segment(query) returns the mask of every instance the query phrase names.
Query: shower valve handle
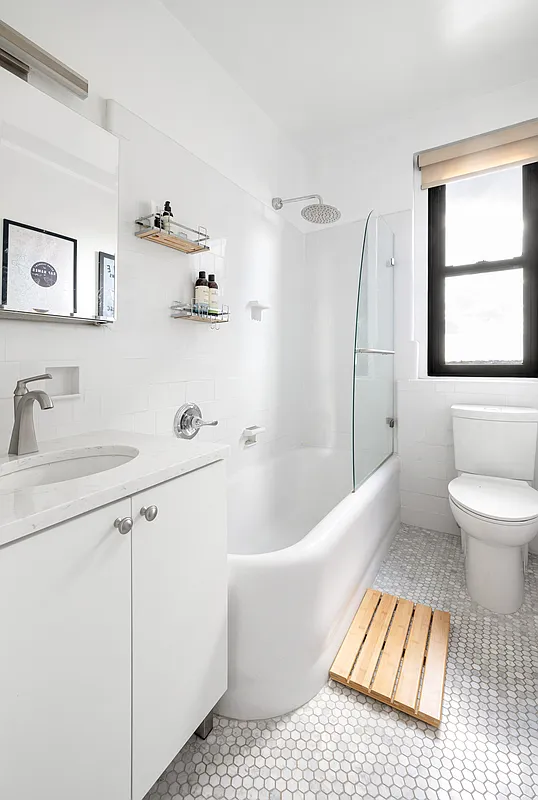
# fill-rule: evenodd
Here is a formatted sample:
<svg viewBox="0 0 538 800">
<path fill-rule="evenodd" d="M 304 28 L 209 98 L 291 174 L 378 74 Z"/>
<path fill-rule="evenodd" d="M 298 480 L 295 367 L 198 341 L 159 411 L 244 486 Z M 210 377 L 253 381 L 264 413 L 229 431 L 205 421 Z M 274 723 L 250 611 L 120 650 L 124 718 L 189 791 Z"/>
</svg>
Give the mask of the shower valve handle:
<svg viewBox="0 0 538 800">
<path fill-rule="evenodd" d="M 199 406 L 193 403 L 187 403 L 180 408 L 177 412 L 174 419 L 174 433 L 179 438 L 190 439 L 194 438 L 202 427 L 208 426 L 213 427 L 218 425 L 218 420 L 208 421 L 203 420 Z"/>
<path fill-rule="evenodd" d="M 210 421 L 205 421 L 200 417 L 193 416 L 192 421 L 192 426 L 198 429 L 202 427 L 209 426 L 218 426 L 218 420 Z"/>
</svg>

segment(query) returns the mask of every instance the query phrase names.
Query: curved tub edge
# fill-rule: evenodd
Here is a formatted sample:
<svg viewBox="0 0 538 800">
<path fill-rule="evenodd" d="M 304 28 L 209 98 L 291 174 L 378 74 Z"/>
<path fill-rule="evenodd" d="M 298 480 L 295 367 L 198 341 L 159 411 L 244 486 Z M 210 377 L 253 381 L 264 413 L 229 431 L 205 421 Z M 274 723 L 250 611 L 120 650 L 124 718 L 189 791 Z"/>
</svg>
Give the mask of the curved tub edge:
<svg viewBox="0 0 538 800">
<path fill-rule="evenodd" d="M 399 526 L 399 460 L 393 456 L 353 494 L 348 496 L 334 509 L 300 542 L 284 550 L 263 554 L 230 556 L 229 687 L 215 710 L 224 716 L 244 720 L 271 718 L 287 713 L 303 705 L 315 696 L 327 681 L 330 666 L 366 589 L 372 582 Z"/>
</svg>

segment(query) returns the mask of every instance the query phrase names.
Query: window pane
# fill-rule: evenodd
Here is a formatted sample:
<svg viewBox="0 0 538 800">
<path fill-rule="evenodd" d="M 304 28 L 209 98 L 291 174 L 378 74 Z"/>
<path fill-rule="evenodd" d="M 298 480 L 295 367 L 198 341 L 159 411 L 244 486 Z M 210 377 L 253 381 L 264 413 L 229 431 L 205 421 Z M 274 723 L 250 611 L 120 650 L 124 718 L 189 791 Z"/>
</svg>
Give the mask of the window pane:
<svg viewBox="0 0 538 800">
<path fill-rule="evenodd" d="M 445 360 L 447 364 L 521 364 L 523 359 L 523 269 L 513 269 L 504 271 L 449 277 L 445 279 Z"/>
<path fill-rule="evenodd" d="M 446 187 L 446 266 L 453 266 L 474 263 L 485 260 L 502 260 L 516 257 L 522 254 L 523 217 L 522 212 L 522 167 L 516 167 L 450 183 Z"/>
</svg>

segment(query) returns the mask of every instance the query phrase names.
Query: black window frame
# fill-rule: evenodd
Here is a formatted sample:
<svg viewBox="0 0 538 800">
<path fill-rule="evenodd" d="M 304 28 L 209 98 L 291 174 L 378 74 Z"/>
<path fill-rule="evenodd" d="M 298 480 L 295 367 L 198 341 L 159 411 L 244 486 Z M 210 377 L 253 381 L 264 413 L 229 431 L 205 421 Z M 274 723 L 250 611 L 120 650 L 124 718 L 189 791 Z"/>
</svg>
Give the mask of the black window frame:
<svg viewBox="0 0 538 800">
<path fill-rule="evenodd" d="M 446 184 L 428 189 L 428 376 L 520 378 L 538 377 L 538 162 L 522 166 L 523 214 L 524 227 L 522 255 L 514 259 L 494 261 L 484 261 L 473 264 L 457 266 L 445 266 L 445 238 Z M 523 364 L 474 365 L 444 364 L 445 342 L 445 277 L 450 276 L 485 273 L 518 268 L 523 268 Z"/>
</svg>

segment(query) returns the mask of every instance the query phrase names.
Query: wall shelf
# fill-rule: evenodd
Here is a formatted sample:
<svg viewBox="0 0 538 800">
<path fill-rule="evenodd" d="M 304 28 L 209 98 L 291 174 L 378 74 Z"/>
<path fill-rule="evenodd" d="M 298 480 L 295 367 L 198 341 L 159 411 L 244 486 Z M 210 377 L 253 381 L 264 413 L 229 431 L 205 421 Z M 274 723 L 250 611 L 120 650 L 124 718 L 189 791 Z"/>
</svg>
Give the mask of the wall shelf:
<svg viewBox="0 0 538 800">
<path fill-rule="evenodd" d="M 29 312 L 10 310 L 0 306 L 0 318 L 16 320 L 20 320 L 42 322 L 60 322 L 100 326 L 105 326 L 113 323 L 113 320 L 106 319 L 102 317 L 81 317 L 74 315 L 65 316 L 35 312 Z"/>
<path fill-rule="evenodd" d="M 229 306 L 225 305 L 221 306 L 217 313 L 210 313 L 207 307 L 199 309 L 194 301 L 187 303 L 183 303 L 178 301 L 173 303 L 171 307 L 172 311 L 171 316 L 176 319 L 183 319 L 210 325 L 216 329 L 221 324 L 230 322 L 230 315 Z"/>
<path fill-rule="evenodd" d="M 189 254 L 210 250 L 206 242 L 210 239 L 207 230 L 201 226 L 196 230 L 177 222 L 172 219 L 167 220 L 166 224 L 171 229 L 167 230 L 155 225 L 155 213 L 136 219 L 135 224 L 139 226 L 139 230 L 134 234 L 139 238 L 144 239 Z"/>
</svg>

